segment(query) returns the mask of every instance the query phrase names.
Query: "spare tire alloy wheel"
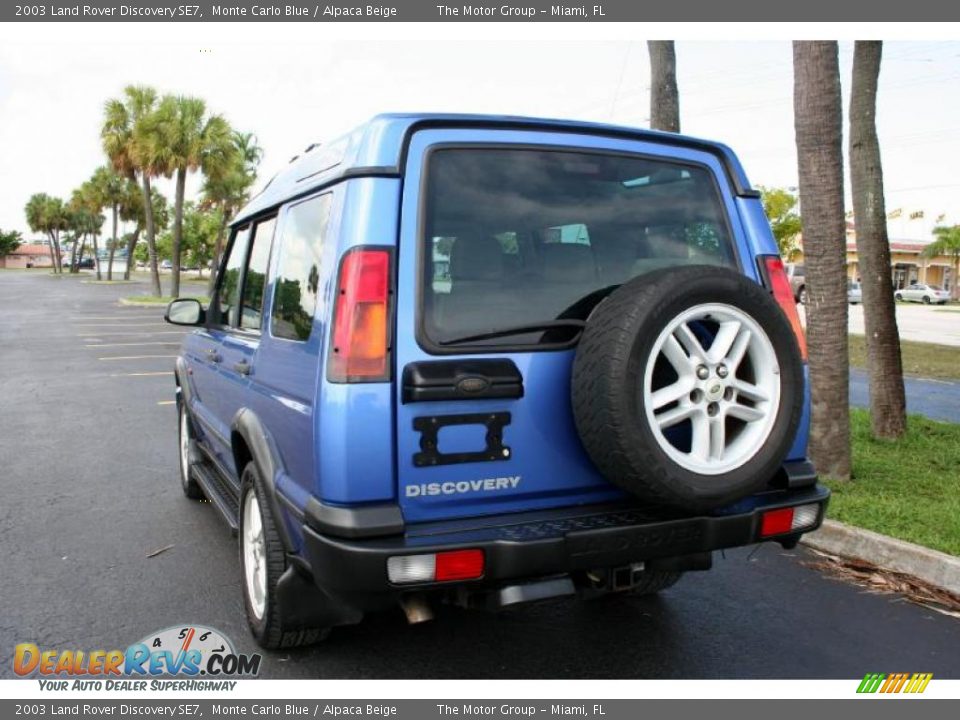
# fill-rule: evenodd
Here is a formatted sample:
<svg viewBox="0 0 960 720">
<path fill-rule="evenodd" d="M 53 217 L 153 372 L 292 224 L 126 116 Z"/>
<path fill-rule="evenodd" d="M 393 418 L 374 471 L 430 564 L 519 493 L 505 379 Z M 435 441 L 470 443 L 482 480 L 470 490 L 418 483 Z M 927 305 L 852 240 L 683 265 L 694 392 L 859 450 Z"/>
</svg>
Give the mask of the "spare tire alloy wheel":
<svg viewBox="0 0 960 720">
<path fill-rule="evenodd" d="M 643 275 L 624 284 L 602 301 L 590 315 L 576 351 L 571 381 L 572 403 L 577 430 L 587 454 L 607 480 L 649 503 L 697 512 L 722 506 L 763 489 L 778 473 L 794 442 L 802 414 L 805 383 L 803 365 L 791 324 L 768 290 L 733 269 L 711 266 L 685 266 Z"/>
<path fill-rule="evenodd" d="M 669 322 L 655 342 L 646 364 L 643 386 L 643 406 L 660 448 L 679 465 L 700 475 L 716 475 L 736 469 L 752 458 L 770 435 L 780 404 L 780 369 L 772 343 L 758 323 L 744 311 L 730 305 L 704 304 L 689 308 Z M 719 325 L 710 345 L 705 349 L 693 327 L 695 323 Z M 666 430 L 686 420 L 690 420 L 689 446 L 670 437 Z M 654 370 L 662 357 L 677 375 L 667 382 L 655 377 Z"/>
</svg>

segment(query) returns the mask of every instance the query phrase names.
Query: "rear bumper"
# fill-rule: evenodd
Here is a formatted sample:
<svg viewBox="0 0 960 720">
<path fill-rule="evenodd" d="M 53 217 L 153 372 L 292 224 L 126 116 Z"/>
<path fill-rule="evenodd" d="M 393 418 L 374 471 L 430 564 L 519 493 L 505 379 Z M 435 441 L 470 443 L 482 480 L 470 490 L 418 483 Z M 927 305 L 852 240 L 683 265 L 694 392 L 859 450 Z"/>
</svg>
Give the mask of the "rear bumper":
<svg viewBox="0 0 960 720">
<path fill-rule="evenodd" d="M 826 488 L 818 486 L 772 491 L 753 496 L 711 515 L 679 517 L 654 516 L 640 508 L 602 506 L 566 508 L 556 511 L 517 514 L 408 527 L 404 534 L 371 538 L 343 538 L 324 534 L 304 525 L 304 555 L 317 585 L 327 593 L 359 609 L 374 609 L 403 591 L 444 588 L 451 585 L 498 586 L 507 582 L 665 558 L 674 558 L 772 540 L 793 546 L 802 534 L 816 529 L 821 524 L 830 493 Z M 472 581 L 394 585 L 388 580 L 387 558 L 400 555 L 424 554 L 477 547 L 485 553 L 484 577 Z M 820 505 L 814 523 L 801 529 L 766 538 L 760 538 L 761 516 L 764 511 L 809 504 Z"/>
</svg>

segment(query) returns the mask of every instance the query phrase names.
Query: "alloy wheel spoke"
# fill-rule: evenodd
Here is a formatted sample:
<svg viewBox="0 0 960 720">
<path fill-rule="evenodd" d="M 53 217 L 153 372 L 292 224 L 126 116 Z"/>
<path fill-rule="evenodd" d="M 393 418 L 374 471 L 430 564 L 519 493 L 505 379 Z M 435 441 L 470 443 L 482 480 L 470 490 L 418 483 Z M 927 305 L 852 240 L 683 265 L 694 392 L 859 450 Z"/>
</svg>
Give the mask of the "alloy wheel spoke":
<svg viewBox="0 0 960 720">
<path fill-rule="evenodd" d="M 676 372 L 681 377 L 692 376 L 693 370 L 690 358 L 685 351 L 682 345 L 674 335 L 670 335 L 665 339 L 661 352 Z"/>
<path fill-rule="evenodd" d="M 672 384 L 653 392 L 651 396 L 651 406 L 655 411 L 688 395 L 695 385 L 694 377 L 691 375 L 687 377 L 682 377 Z"/>
<path fill-rule="evenodd" d="M 743 328 L 738 334 L 732 345 L 726 353 L 725 362 L 731 374 L 736 372 L 746 353 L 753 335 L 749 329 Z"/>
<path fill-rule="evenodd" d="M 769 398 L 766 392 L 756 385 L 742 380 L 737 379 L 731 384 L 738 395 L 750 400 L 757 402 L 766 402 Z"/>
<path fill-rule="evenodd" d="M 732 404 L 727 409 L 727 414 L 732 417 L 742 420 L 746 422 L 751 422 L 763 419 L 766 414 L 755 408 L 737 404 Z"/>
<path fill-rule="evenodd" d="M 671 427 L 685 420 L 699 410 L 693 406 L 687 405 L 681 405 L 654 416 L 661 430 Z"/>
<path fill-rule="evenodd" d="M 680 343 L 692 359 L 702 362 L 707 362 L 707 355 L 700 342 L 687 323 L 681 323 L 674 332 L 673 335 Z"/>
<path fill-rule="evenodd" d="M 728 320 L 720 323 L 719 329 L 708 352 L 708 358 L 711 363 L 718 363 L 726 357 L 741 333 L 742 323 L 737 320 Z"/>
<path fill-rule="evenodd" d="M 691 455 L 701 460 L 708 460 L 710 453 L 710 446 L 711 442 L 710 433 L 710 423 L 709 419 L 705 413 L 699 412 L 692 416 Z"/>
<path fill-rule="evenodd" d="M 720 414 L 710 419 L 710 458 L 718 460 L 722 459 L 726 443 L 725 436 L 725 420 L 724 415 Z"/>
</svg>

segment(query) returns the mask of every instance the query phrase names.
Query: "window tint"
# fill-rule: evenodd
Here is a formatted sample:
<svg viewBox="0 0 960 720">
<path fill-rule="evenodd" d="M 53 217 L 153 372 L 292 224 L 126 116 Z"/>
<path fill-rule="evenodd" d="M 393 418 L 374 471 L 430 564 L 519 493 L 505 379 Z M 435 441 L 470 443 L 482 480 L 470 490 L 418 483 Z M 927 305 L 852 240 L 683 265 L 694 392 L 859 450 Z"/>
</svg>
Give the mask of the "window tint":
<svg viewBox="0 0 960 720">
<path fill-rule="evenodd" d="M 213 324 L 226 325 L 236 325 L 236 312 L 239 304 L 240 294 L 241 271 L 246 258 L 250 232 L 249 226 L 236 231 L 231 244 L 224 271 L 219 281 L 217 296 L 217 316 L 212 318 Z"/>
<path fill-rule="evenodd" d="M 328 220 L 332 195 L 328 193 L 290 207 L 286 217 L 279 242 L 280 254 L 271 316 L 271 331 L 274 336 L 294 340 L 307 340 L 310 336 L 319 288 L 320 266 L 323 237 Z"/>
<path fill-rule="evenodd" d="M 522 149 L 472 148 L 435 150 L 430 156 L 427 172 L 423 312 L 425 334 L 436 343 L 564 318 L 585 319 L 594 306 L 611 290 L 635 276 L 673 266 L 694 264 L 735 265 L 733 246 L 715 179 L 707 168 L 633 156 Z M 571 331 L 551 330 L 483 339 L 482 344 L 497 345 L 566 341 Z"/>
<path fill-rule="evenodd" d="M 262 322 L 262 309 L 265 283 L 270 253 L 271 242 L 276 222 L 275 217 L 259 222 L 255 226 L 247 272 L 244 281 L 240 322 L 241 328 L 260 330 Z"/>
</svg>

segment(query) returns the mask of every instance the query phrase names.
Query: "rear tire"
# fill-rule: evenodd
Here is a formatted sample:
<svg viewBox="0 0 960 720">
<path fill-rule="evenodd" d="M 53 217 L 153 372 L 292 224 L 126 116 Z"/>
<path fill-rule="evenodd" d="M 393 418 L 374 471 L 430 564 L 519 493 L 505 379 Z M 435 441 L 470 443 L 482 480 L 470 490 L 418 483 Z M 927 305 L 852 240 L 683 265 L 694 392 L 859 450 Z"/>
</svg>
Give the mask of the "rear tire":
<svg viewBox="0 0 960 720">
<path fill-rule="evenodd" d="M 931 304 L 931 300 L 930 296 L 923 296 L 923 301 L 922 299 L 923 304 L 927 305 Z"/>
<path fill-rule="evenodd" d="M 895 301 L 900 302 L 904 301 L 903 300 L 903 296 L 899 293 L 895 293 Z"/>
<path fill-rule="evenodd" d="M 255 639 L 265 649 L 290 648 L 319 642 L 329 634 L 329 628 L 301 628 L 292 626 L 285 616 L 285 611 L 278 599 L 277 584 L 287 567 L 285 550 L 273 519 L 257 468 L 253 462 L 249 462 L 243 472 L 241 480 L 239 545 L 244 604 L 249 627 Z"/>
<path fill-rule="evenodd" d="M 192 425 L 184 400 L 178 402 L 179 427 L 178 436 L 180 477 L 182 490 L 185 496 L 191 499 L 197 500 L 205 498 L 204 492 L 193 476 L 190 469 L 191 461 L 191 443 L 195 442 Z"/>
<path fill-rule="evenodd" d="M 572 403 L 577 431 L 590 458 L 609 481 L 649 503 L 698 512 L 721 506 L 761 490 L 780 468 L 796 436 L 802 410 L 804 377 L 796 339 L 788 320 L 767 290 L 734 270 L 712 266 L 686 266 L 640 276 L 621 286 L 597 306 L 589 319 L 577 349 L 572 371 Z"/>
</svg>

